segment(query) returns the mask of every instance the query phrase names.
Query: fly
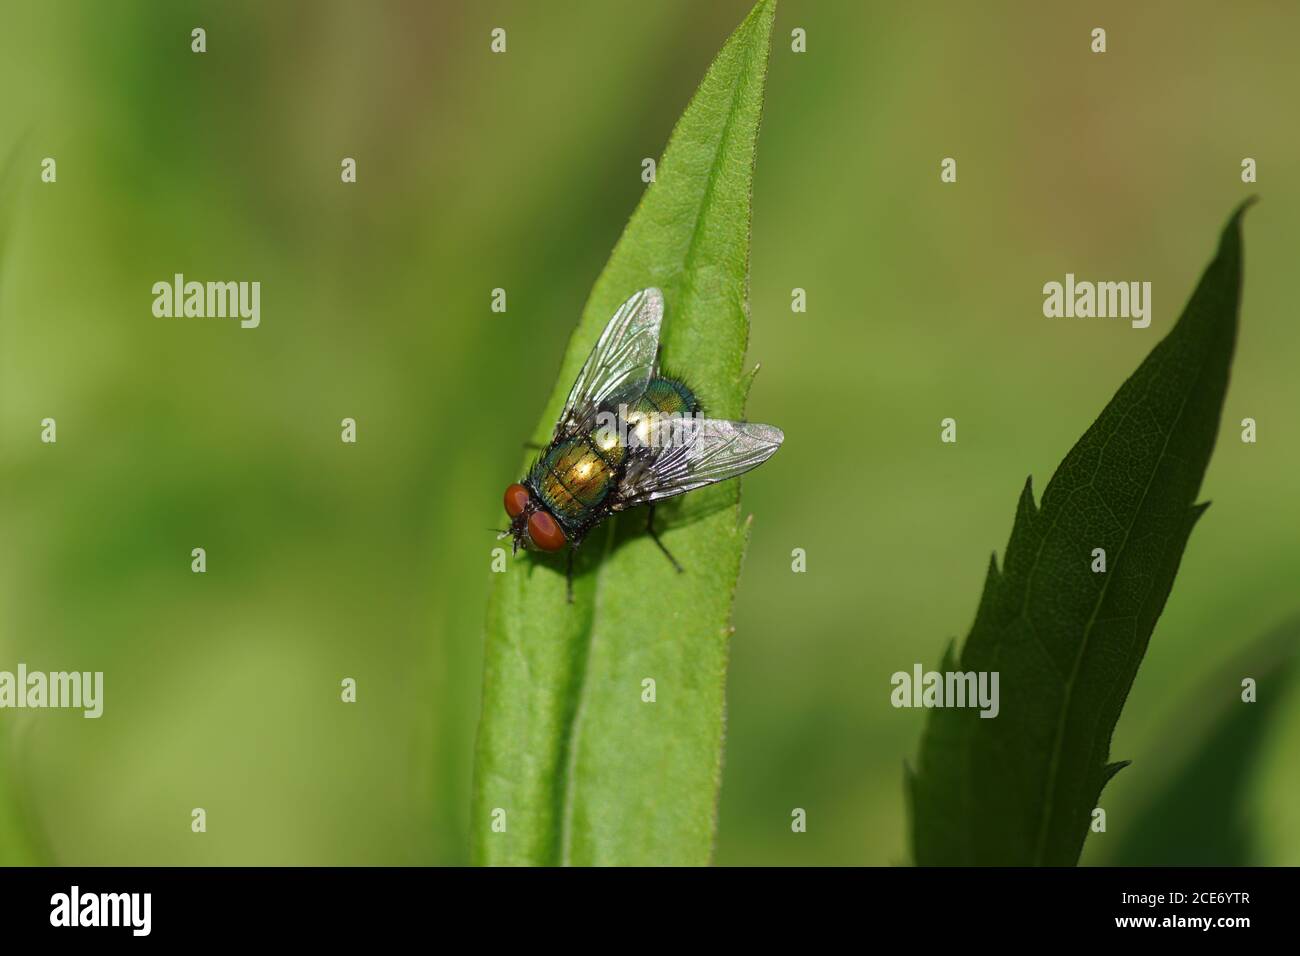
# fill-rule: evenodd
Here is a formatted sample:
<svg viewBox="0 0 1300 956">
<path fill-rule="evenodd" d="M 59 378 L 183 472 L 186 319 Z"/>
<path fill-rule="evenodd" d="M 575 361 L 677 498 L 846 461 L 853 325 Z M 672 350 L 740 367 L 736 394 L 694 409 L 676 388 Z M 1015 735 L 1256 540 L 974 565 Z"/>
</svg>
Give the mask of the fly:
<svg viewBox="0 0 1300 956">
<path fill-rule="evenodd" d="M 572 602 L 572 554 L 590 532 L 612 515 L 640 505 L 648 505 L 647 532 L 679 573 L 684 570 L 661 541 L 653 526 L 656 502 L 744 474 L 772 456 L 784 440 L 781 430 L 770 425 L 706 418 L 697 397 L 683 382 L 660 371 L 658 356 L 664 304 L 660 290 L 649 287 L 631 296 L 611 318 L 573 385 L 551 439 L 522 480 L 507 487 L 503 504 L 512 524 L 500 537 L 511 536 L 515 553 L 520 547 L 554 553 L 568 548 L 568 600 Z"/>
</svg>

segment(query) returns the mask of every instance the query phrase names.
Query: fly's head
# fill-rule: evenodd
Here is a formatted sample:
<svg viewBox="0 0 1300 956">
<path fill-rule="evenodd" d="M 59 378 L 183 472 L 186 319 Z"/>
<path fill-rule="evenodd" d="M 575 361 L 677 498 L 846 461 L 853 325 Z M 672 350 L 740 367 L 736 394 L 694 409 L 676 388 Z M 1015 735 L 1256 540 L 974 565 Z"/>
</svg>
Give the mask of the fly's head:
<svg viewBox="0 0 1300 956">
<path fill-rule="evenodd" d="M 567 543 L 567 538 L 560 524 L 543 506 L 526 486 L 515 482 L 506 489 L 504 497 L 504 507 L 511 520 L 510 528 L 501 534 L 501 538 L 508 534 L 513 538 L 513 552 L 517 553 L 521 547 L 547 552 L 561 551 Z"/>
</svg>

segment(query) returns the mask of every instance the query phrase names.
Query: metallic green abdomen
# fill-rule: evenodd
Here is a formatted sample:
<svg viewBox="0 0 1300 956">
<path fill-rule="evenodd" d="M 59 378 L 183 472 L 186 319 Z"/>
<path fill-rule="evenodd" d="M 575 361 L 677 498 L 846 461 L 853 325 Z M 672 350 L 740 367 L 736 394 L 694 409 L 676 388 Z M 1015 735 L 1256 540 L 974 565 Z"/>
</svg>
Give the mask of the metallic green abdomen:
<svg viewBox="0 0 1300 956">
<path fill-rule="evenodd" d="M 652 380 L 637 403 L 633 406 L 634 410 L 653 413 L 691 415 L 699 410 L 699 403 L 691 391 L 682 383 L 671 379 L 660 377 Z"/>
</svg>

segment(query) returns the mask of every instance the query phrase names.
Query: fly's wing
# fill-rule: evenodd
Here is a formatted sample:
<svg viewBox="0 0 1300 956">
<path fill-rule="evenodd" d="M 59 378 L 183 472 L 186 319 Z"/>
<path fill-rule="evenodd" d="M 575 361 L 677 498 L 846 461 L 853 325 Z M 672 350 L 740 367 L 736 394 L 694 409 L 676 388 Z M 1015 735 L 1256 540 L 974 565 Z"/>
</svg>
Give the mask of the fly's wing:
<svg viewBox="0 0 1300 956">
<path fill-rule="evenodd" d="M 665 499 L 737 476 L 756 467 L 773 455 L 783 442 L 782 430 L 770 425 L 723 420 L 686 418 L 675 423 L 672 437 L 649 455 L 630 464 L 621 484 L 614 510 L 620 510 Z"/>
<path fill-rule="evenodd" d="M 631 296 L 612 317 L 576 379 L 556 427 L 556 437 L 590 431 L 598 411 L 615 409 L 619 403 L 633 401 L 644 391 L 654 370 L 664 306 L 662 294 L 657 288 L 647 288 Z"/>
</svg>

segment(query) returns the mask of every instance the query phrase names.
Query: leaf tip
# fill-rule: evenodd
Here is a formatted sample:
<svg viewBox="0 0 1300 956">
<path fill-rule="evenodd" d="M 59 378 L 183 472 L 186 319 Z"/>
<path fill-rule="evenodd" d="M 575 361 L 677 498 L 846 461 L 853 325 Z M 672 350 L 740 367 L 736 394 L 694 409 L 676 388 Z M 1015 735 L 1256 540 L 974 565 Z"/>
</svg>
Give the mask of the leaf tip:
<svg viewBox="0 0 1300 956">
<path fill-rule="evenodd" d="M 1259 202 L 1259 195 L 1251 195 L 1241 202 L 1233 214 L 1229 223 L 1239 225 L 1241 220 L 1244 216 L 1245 212 Z"/>
<path fill-rule="evenodd" d="M 742 28 L 750 26 L 757 23 L 765 34 L 770 36 L 771 28 L 774 18 L 777 0 L 758 0 L 742 23 Z"/>
<path fill-rule="evenodd" d="M 1032 514 L 1036 514 L 1038 507 L 1035 501 L 1032 482 L 1032 475 L 1028 475 L 1026 479 L 1025 485 L 1023 486 L 1020 501 L 1020 505 Z"/>
<path fill-rule="evenodd" d="M 956 642 L 956 638 L 950 638 L 944 653 L 940 669 L 945 672 L 957 670 L 957 660 L 955 650 Z"/>
<path fill-rule="evenodd" d="M 1039 507 L 1035 502 L 1031 476 L 1027 477 L 1019 497 L 1013 522 L 1011 539 L 1005 552 L 1010 556 L 1020 537 L 1039 513 Z"/>
<path fill-rule="evenodd" d="M 1123 760 L 1107 764 L 1103 769 L 1102 788 L 1104 788 L 1115 775 L 1126 767 L 1131 765 L 1132 761 L 1128 760 Z"/>
<path fill-rule="evenodd" d="M 1239 259 L 1242 240 L 1242 221 L 1247 210 L 1253 206 L 1258 200 L 1258 196 L 1252 195 L 1238 205 L 1230 217 L 1222 232 L 1218 252 L 1218 258 L 1230 257 Z"/>
</svg>

